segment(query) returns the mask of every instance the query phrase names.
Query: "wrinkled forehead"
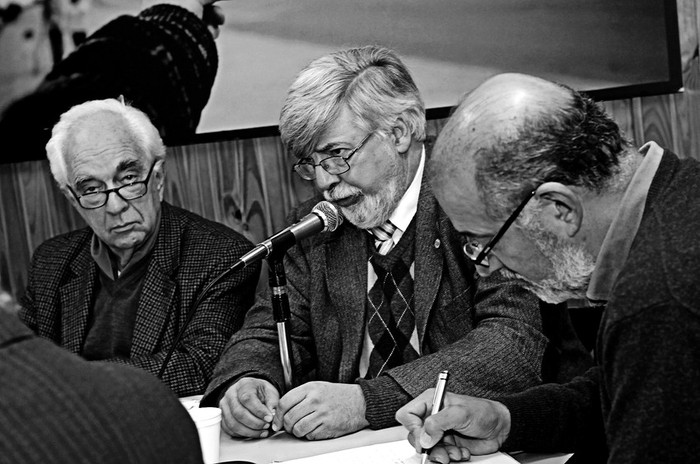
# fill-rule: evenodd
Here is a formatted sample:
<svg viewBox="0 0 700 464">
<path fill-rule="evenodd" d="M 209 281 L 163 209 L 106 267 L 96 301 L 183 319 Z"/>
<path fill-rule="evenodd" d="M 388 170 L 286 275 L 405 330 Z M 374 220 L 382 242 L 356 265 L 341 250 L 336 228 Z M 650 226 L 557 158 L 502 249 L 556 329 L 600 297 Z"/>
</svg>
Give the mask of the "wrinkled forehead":
<svg viewBox="0 0 700 464">
<path fill-rule="evenodd" d="M 77 177 L 103 176 L 117 171 L 126 167 L 142 168 L 148 164 L 148 155 L 144 152 L 128 129 L 123 119 L 113 113 L 103 112 L 79 120 L 73 127 L 71 135 L 67 138 L 66 149 L 66 163 L 68 170 L 68 178 L 70 182 Z"/>
</svg>

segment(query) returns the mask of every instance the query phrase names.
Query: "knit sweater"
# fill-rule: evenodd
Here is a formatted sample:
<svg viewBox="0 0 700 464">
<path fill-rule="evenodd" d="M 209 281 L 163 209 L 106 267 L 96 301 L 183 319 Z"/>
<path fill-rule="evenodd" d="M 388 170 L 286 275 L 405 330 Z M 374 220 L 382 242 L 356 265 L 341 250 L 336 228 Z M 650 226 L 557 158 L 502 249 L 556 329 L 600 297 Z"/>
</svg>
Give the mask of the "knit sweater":
<svg viewBox="0 0 700 464">
<path fill-rule="evenodd" d="M 87 362 L 50 342 L 35 335 L 14 316 L 0 311 L 0 412 L 0 464 L 35 463 L 115 464 L 202 463 L 202 458 L 196 428 L 187 413 L 167 387 L 150 374 L 132 367 L 106 363 Z"/>
<path fill-rule="evenodd" d="M 499 399 L 511 410 L 512 428 L 504 449 L 577 451 L 577 455 L 596 455 L 595 459 L 577 460 L 588 463 L 605 461 L 599 452 L 607 441 L 608 463 L 697 462 L 700 451 L 700 396 L 697 392 L 700 379 L 700 227 L 700 163 L 694 160 L 682 160 L 666 151 L 649 190 L 643 218 L 626 262 L 616 282 L 599 330 L 597 345 L 598 366 L 567 385 L 543 385 L 520 394 Z"/>
</svg>

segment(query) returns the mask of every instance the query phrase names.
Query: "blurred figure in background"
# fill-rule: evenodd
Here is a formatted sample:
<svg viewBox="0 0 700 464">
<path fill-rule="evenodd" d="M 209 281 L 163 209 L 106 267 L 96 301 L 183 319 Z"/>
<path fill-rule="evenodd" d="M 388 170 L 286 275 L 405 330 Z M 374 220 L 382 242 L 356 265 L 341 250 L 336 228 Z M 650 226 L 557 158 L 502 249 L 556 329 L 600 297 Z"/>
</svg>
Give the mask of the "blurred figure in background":
<svg viewBox="0 0 700 464">
<path fill-rule="evenodd" d="M 34 91 L 9 105 L 0 117 L 0 134 L 4 147 L 2 155 L 4 162 L 42 159 L 51 129 L 61 114 L 73 106 L 85 101 L 123 96 L 135 107 L 145 111 L 168 144 L 184 139 L 195 132 L 202 111 L 208 100 L 218 67 L 218 57 L 214 39 L 224 19 L 215 0 L 175 0 L 157 1 L 143 1 L 144 9 L 136 16 L 120 16 L 99 29 L 71 54 L 57 64 Z"/>
</svg>

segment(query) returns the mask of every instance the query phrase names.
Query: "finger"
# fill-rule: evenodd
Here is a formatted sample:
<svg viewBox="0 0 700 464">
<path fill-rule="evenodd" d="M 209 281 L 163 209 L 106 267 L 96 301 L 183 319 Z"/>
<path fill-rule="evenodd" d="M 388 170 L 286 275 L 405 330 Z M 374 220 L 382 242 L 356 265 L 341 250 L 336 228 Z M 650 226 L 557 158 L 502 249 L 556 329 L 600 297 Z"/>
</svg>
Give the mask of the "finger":
<svg viewBox="0 0 700 464">
<path fill-rule="evenodd" d="M 433 446 L 439 440 L 443 437 L 446 431 L 451 430 L 455 430 L 465 435 L 477 437 L 482 437 L 483 431 L 478 434 L 474 427 L 470 427 L 471 422 L 467 410 L 461 407 L 452 405 L 448 406 L 437 413 L 430 416 L 425 419 L 423 427 L 423 432 L 421 436 L 421 444 L 425 447 Z"/>
<path fill-rule="evenodd" d="M 418 431 L 414 432 L 409 432 L 407 436 L 407 439 L 409 442 L 414 448 L 417 453 L 422 453 L 423 449 L 420 443 L 419 436 L 420 438 L 420 433 L 421 432 Z"/>
<path fill-rule="evenodd" d="M 222 429 L 231 436 L 252 437 L 263 437 L 267 436 L 266 430 L 267 424 L 251 415 L 237 400 L 235 396 L 232 397 L 228 395 L 221 401 L 219 406 L 222 410 Z"/>
<path fill-rule="evenodd" d="M 469 460 L 471 455 L 468 449 L 452 445 L 442 444 L 441 446 L 446 452 L 451 462 L 457 462 Z"/>
<path fill-rule="evenodd" d="M 258 381 L 248 382 L 240 387 L 238 389 L 237 399 L 243 407 L 256 417 L 269 422 L 272 418 L 272 411 L 268 404 L 274 405 L 277 399 L 278 394 L 274 388 L 266 381 L 256 380 Z"/>
<path fill-rule="evenodd" d="M 288 412 L 306 398 L 306 390 L 303 385 L 293 389 L 288 392 L 279 400 L 274 418 L 273 417 L 272 428 L 275 432 L 284 428 L 284 429 L 291 433 L 289 428 L 286 425 Z"/>
<path fill-rule="evenodd" d="M 450 464 L 450 458 L 447 451 L 444 447 L 438 445 L 431 450 L 429 454 L 429 460 L 432 462 L 444 464 Z"/>
<path fill-rule="evenodd" d="M 298 437 L 303 437 L 309 440 L 316 440 L 330 438 L 330 433 L 325 427 L 318 414 L 311 413 L 297 419 L 295 417 L 285 421 L 285 430 L 289 424 L 291 427 L 291 433 Z M 285 417 L 289 417 L 288 413 Z"/>
</svg>

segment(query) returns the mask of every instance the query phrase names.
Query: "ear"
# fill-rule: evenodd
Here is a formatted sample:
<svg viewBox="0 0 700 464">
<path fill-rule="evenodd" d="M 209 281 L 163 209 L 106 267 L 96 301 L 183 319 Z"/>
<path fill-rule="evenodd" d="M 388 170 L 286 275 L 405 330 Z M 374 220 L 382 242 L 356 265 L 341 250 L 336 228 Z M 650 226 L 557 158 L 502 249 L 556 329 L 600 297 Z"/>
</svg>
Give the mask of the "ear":
<svg viewBox="0 0 700 464">
<path fill-rule="evenodd" d="M 165 161 L 163 160 L 158 162 L 158 165 L 154 169 L 155 183 L 155 187 L 159 194 L 159 199 L 162 203 L 164 195 L 165 168 Z"/>
<path fill-rule="evenodd" d="M 412 140 L 412 134 L 409 127 L 404 120 L 402 116 L 399 116 L 396 121 L 392 128 L 392 132 L 393 140 L 396 146 L 399 153 L 403 153 L 407 152 L 411 144 Z"/>
<path fill-rule="evenodd" d="M 537 189 L 536 196 L 545 203 L 543 214 L 546 221 L 550 223 L 553 231 L 572 237 L 576 235 L 581 227 L 583 219 L 583 205 L 580 197 L 576 191 L 565 185 L 557 182 L 546 182 Z"/>
</svg>

